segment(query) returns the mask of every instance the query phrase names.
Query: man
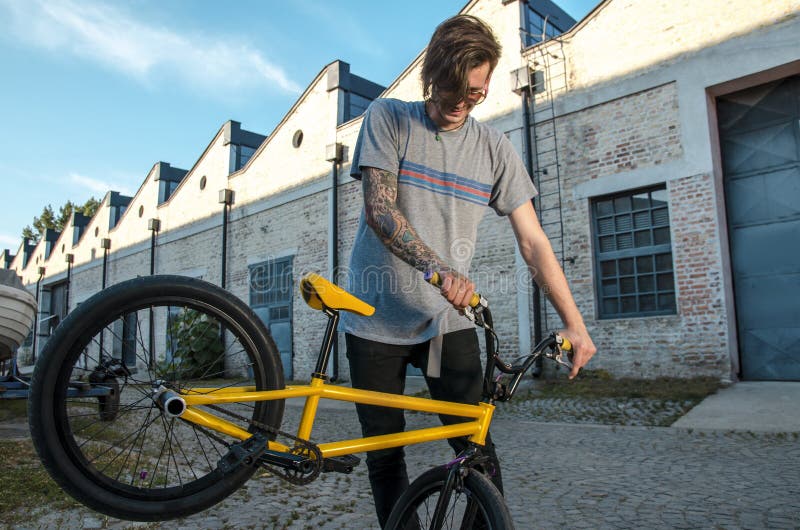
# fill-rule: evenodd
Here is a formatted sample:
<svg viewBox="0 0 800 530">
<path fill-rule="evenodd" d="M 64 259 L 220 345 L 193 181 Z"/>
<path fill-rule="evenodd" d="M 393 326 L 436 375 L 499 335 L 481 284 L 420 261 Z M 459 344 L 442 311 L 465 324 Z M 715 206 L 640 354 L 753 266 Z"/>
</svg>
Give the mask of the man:
<svg viewBox="0 0 800 530">
<path fill-rule="evenodd" d="M 501 48 L 490 28 L 476 17 L 460 15 L 444 21 L 432 35 L 422 67 L 424 101 L 410 102 L 386 99 L 375 100 L 367 111 L 354 152 L 351 175 L 362 181 L 364 205 L 351 258 L 348 289 L 377 309 L 370 318 L 347 314 L 342 317 L 353 386 L 402 394 L 407 363 L 423 368 L 432 398 L 475 404 L 480 399 L 482 379 L 480 352 L 475 327 L 457 311 L 467 306 L 475 287 L 467 275 L 479 223 L 487 205 L 510 219 L 522 255 L 565 323 L 563 335 L 571 341 L 575 350 L 573 376 L 596 352 L 549 242 L 539 224 L 530 200 L 537 193 L 520 159 L 505 135 L 471 118 L 469 113 L 488 96 L 491 75 L 499 60 Z M 367 464 L 379 522 L 383 528 L 395 502 L 408 485 L 403 448 L 367 453 Z M 402 410 L 361 405 L 357 407 L 364 437 L 402 431 L 405 424 Z M 436 271 L 443 279 L 440 292 L 422 281 L 423 273 Z M 495 465 L 493 481 L 502 492 L 499 465 Z M 450 441 L 456 451 L 466 446 L 463 438 Z M 493 443 L 487 438 L 487 451 L 494 456 Z M 441 421 L 449 423 L 460 420 L 443 416 Z"/>
</svg>

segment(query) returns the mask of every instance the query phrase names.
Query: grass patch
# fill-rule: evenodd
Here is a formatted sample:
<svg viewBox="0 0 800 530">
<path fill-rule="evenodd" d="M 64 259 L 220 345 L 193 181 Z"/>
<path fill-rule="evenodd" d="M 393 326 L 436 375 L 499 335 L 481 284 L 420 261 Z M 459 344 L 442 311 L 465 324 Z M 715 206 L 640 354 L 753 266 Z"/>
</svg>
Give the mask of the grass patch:
<svg viewBox="0 0 800 530">
<path fill-rule="evenodd" d="M 697 402 L 718 391 L 723 385 L 718 379 L 711 377 L 681 378 L 661 377 L 653 379 L 615 378 L 603 370 L 592 371 L 584 370 L 579 377 L 571 381 L 565 378 L 537 381 L 530 397 L 561 398 L 637 398 L 671 401 L 690 401 Z"/>
<path fill-rule="evenodd" d="M 712 377 L 680 378 L 661 377 L 653 379 L 615 378 L 604 370 L 582 370 L 577 379 L 569 380 L 564 375 L 554 379 L 537 379 L 532 388 L 527 390 L 521 389 L 511 401 L 541 398 L 639 398 L 666 401 L 687 401 L 698 402 L 725 386 L 717 379 Z M 430 394 L 426 388 L 409 395 L 417 397 L 429 398 Z"/>
<path fill-rule="evenodd" d="M 45 471 L 36 454 L 31 441 L 0 441 L 0 473 L 3 477 L 0 481 L 0 523 L 8 525 L 16 524 L 27 520 L 29 510 L 45 506 L 54 509 L 63 509 L 80 506 L 77 502 L 63 492 Z"/>
<path fill-rule="evenodd" d="M 27 400 L 23 399 L 4 399 L 0 401 L 0 422 L 6 421 L 27 420 Z"/>
</svg>

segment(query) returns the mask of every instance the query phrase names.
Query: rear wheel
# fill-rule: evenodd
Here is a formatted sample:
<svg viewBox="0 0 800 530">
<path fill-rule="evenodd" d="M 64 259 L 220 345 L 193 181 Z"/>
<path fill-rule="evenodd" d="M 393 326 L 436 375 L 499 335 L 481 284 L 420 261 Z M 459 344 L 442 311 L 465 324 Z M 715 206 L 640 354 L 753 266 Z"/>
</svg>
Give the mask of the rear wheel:
<svg viewBox="0 0 800 530">
<path fill-rule="evenodd" d="M 513 522 L 504 499 L 492 482 L 482 474 L 474 469 L 469 469 L 467 474 L 454 489 L 440 519 L 443 529 L 473 529 L 514 530 Z M 433 523 L 442 488 L 447 480 L 449 471 L 444 465 L 429 470 L 413 481 L 394 507 L 386 526 L 389 530 L 413 530 L 434 528 Z"/>
<path fill-rule="evenodd" d="M 258 317 L 242 302 L 223 289 L 196 279 L 176 276 L 153 276 L 134 279 L 108 288 L 83 303 L 66 318 L 51 337 L 38 360 L 31 383 L 29 419 L 34 444 L 46 468 L 65 491 L 91 508 L 112 516 L 136 520 L 161 520 L 193 514 L 218 502 L 241 486 L 254 473 L 254 467 L 243 465 L 222 471 L 217 463 L 238 440 L 177 418 L 159 395 L 189 393 L 213 393 L 239 386 L 262 391 L 284 388 L 283 376 L 278 351 Z M 280 427 L 284 403 L 280 401 L 224 404 L 200 408 L 251 432 Z"/>
</svg>

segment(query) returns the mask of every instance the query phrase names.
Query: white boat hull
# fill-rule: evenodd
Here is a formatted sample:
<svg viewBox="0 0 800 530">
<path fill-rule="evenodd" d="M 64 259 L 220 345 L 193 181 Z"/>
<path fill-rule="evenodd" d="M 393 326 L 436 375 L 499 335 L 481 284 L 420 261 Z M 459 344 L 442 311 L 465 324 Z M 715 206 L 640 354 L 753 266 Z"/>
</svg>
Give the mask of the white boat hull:
<svg viewBox="0 0 800 530">
<path fill-rule="evenodd" d="M 4 353 L 8 355 L 21 345 L 28 335 L 33 324 L 37 306 L 35 297 L 25 290 L 0 284 L 0 358 Z"/>
</svg>

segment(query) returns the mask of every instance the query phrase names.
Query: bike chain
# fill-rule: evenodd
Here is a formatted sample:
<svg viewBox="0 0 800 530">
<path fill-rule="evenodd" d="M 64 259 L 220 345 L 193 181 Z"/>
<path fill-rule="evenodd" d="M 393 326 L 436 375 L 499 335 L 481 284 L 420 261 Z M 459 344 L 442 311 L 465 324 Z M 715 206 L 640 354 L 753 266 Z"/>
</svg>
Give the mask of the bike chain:
<svg viewBox="0 0 800 530">
<path fill-rule="evenodd" d="M 209 408 L 238 420 L 243 421 L 273 435 L 288 438 L 294 441 L 294 447 L 290 450 L 291 454 L 308 457 L 313 454 L 314 467 L 307 473 L 295 470 L 291 470 L 260 462 L 256 465 L 266 469 L 280 478 L 292 484 L 299 485 L 304 485 L 314 481 L 320 474 L 323 464 L 323 458 L 320 450 L 317 445 L 271 426 L 238 414 L 215 405 L 205 405 Z M 203 428 L 207 435 L 229 448 L 231 444 Z"/>
</svg>

